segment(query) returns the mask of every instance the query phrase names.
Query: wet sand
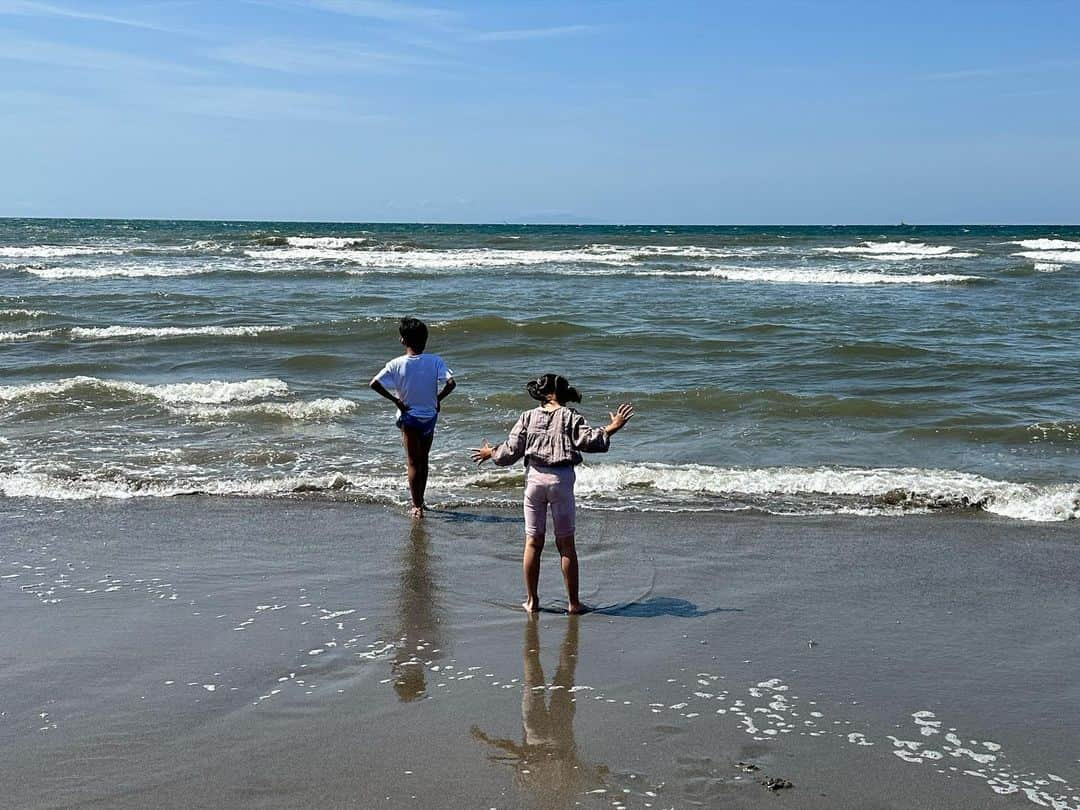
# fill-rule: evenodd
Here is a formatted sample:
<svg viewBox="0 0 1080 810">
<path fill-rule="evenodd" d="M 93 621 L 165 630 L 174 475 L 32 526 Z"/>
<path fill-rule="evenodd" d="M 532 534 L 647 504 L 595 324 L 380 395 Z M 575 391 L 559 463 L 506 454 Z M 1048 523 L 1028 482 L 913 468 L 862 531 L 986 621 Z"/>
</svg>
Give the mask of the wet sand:
<svg viewBox="0 0 1080 810">
<path fill-rule="evenodd" d="M 101 503 L 0 500 L 0 767 L 8 807 L 693 807 L 1080 807 L 1080 639 L 1080 531 L 1074 523 L 1031 525 L 983 516 L 781 518 L 746 514 L 677 515 L 585 512 L 580 516 L 583 599 L 600 609 L 578 619 L 559 614 L 562 590 L 554 548 L 545 553 L 540 596 L 551 609 L 530 620 L 519 610 L 521 522 L 515 513 L 434 512 L 421 525 L 380 506 L 300 500 L 237 500 L 196 497 Z"/>
</svg>

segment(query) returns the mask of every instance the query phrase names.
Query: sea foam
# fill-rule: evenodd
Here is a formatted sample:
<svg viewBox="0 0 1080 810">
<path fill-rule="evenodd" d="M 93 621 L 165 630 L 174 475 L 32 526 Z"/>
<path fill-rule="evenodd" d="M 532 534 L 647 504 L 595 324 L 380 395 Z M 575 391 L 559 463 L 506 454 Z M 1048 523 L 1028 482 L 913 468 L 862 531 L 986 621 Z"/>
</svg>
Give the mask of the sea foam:
<svg viewBox="0 0 1080 810">
<path fill-rule="evenodd" d="M 707 270 L 691 270 L 677 271 L 647 270 L 635 271 L 633 275 L 680 277 L 710 277 L 728 281 L 792 284 L 873 285 L 892 284 L 959 284 L 983 281 L 980 276 L 943 273 L 932 274 L 902 273 L 884 273 L 867 271 L 847 270 L 767 268 L 749 268 L 717 267 Z"/>
<path fill-rule="evenodd" d="M 171 480 L 137 480 L 59 477 L 37 472 L 0 473 L 0 493 L 9 497 L 45 498 L 54 500 L 123 499 L 150 497 L 173 497 L 181 495 L 203 494 L 227 496 L 274 496 L 309 491 L 335 490 L 349 487 L 348 481 L 337 473 L 320 476 L 298 475 L 263 479 Z"/>
<path fill-rule="evenodd" d="M 160 278 L 195 275 L 213 272 L 211 267 L 186 265 L 170 266 L 139 264 L 104 264 L 89 266 L 60 266 L 28 265 L 20 268 L 25 272 L 47 280 L 119 278 L 134 278 L 147 277 Z"/>
<path fill-rule="evenodd" d="M 210 406 L 204 405 L 173 409 L 177 412 L 194 419 L 213 421 L 233 421 L 249 419 L 272 419 L 306 421 L 315 421 L 334 418 L 354 412 L 358 406 L 355 401 L 343 398 L 322 398 L 311 401 L 258 403 L 250 405 L 226 406 Z"/>
<path fill-rule="evenodd" d="M 75 327 L 70 330 L 70 337 L 77 339 L 103 339 L 129 337 L 174 337 L 206 335 L 211 336 L 253 336 L 263 333 L 289 330 L 288 326 L 254 325 L 241 326 L 164 327 L 136 327 L 120 326 L 98 327 Z"/>
<path fill-rule="evenodd" d="M 1012 254 L 1015 256 L 1037 260 L 1044 262 L 1071 264 L 1076 264 L 1080 263 L 1080 250 L 1060 250 L 1056 251 L 1048 250 L 1032 250 L 1030 251 L 1022 251 Z"/>
<path fill-rule="evenodd" d="M 0 309 L 0 320 L 15 320 L 32 319 L 50 316 L 52 313 L 46 312 L 48 311 L 16 308 L 14 309 Z"/>
<path fill-rule="evenodd" d="M 574 249 L 543 250 L 484 248 L 450 249 L 443 250 L 417 249 L 406 250 L 333 248 L 322 245 L 307 247 L 263 248 L 246 250 L 246 255 L 252 258 L 275 262 L 305 260 L 343 262 L 362 268 L 381 269 L 468 269 L 489 267 L 588 264 L 623 266 L 637 264 L 656 258 L 691 260 L 755 255 L 761 251 L 755 248 L 710 248 L 694 246 L 622 246 L 597 244 Z"/>
<path fill-rule="evenodd" d="M 934 246 L 919 242 L 900 241 L 896 242 L 873 242 L 867 241 L 858 245 L 815 248 L 816 252 L 839 254 L 850 254 L 892 261 L 898 261 L 931 258 L 972 258 L 980 254 L 967 251 L 957 251 L 956 246 L 942 245 Z"/>
<path fill-rule="evenodd" d="M 40 330 L 36 331 L 14 332 L 0 332 L 0 342 L 10 342 L 47 337 L 54 335 L 56 330 Z"/>
<path fill-rule="evenodd" d="M 0 245 L 0 256 L 16 258 L 46 258 L 67 257 L 89 255 L 120 255 L 127 251 L 123 249 L 81 245 L 61 246 L 32 246 L 26 247 L 4 246 Z"/>
<path fill-rule="evenodd" d="M 1042 485 L 996 480 L 973 474 L 954 471 L 910 468 L 802 468 L 792 467 L 747 469 L 714 467 L 705 465 L 614 464 L 589 466 L 580 468 L 577 489 L 582 498 L 616 496 L 649 490 L 675 496 L 681 501 L 698 494 L 734 496 L 740 495 L 847 496 L 870 500 L 865 506 L 835 511 L 883 512 L 897 506 L 919 509 L 973 507 L 1019 520 L 1056 521 L 1075 519 L 1080 515 L 1080 483 Z"/>
<path fill-rule="evenodd" d="M 1012 241 L 1007 244 L 1017 245 L 1029 250 L 1047 251 L 1070 250 L 1080 250 L 1080 241 L 1057 239 L 1042 238 L 1036 239 Z"/>
<path fill-rule="evenodd" d="M 0 386 L 0 401 L 9 401 L 46 398 L 81 392 L 102 392 L 114 395 L 149 398 L 166 403 L 184 403 L 221 404 L 233 402 L 249 402 L 268 397 L 283 396 L 289 393 L 288 385 L 281 380 L 272 378 L 254 379 L 234 382 L 213 380 L 202 382 L 177 383 L 153 385 L 83 376 L 79 376 L 50 382 L 5 386 Z"/>
</svg>

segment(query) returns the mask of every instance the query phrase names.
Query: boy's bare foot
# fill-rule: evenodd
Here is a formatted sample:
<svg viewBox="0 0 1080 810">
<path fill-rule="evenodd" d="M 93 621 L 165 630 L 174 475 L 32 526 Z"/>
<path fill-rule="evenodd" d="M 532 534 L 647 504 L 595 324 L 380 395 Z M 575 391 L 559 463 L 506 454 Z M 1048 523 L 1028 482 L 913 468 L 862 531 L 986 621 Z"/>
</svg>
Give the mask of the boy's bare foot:
<svg viewBox="0 0 1080 810">
<path fill-rule="evenodd" d="M 411 514 L 414 519 L 424 519 L 424 507 L 420 506 L 414 506 L 412 509 Z"/>
<path fill-rule="evenodd" d="M 539 605 L 537 601 L 527 600 L 521 604 L 523 608 L 527 613 L 535 613 L 539 612 Z"/>
<path fill-rule="evenodd" d="M 568 609 L 567 611 L 569 615 L 580 615 L 590 611 L 589 607 L 580 603 L 568 604 Z"/>
</svg>

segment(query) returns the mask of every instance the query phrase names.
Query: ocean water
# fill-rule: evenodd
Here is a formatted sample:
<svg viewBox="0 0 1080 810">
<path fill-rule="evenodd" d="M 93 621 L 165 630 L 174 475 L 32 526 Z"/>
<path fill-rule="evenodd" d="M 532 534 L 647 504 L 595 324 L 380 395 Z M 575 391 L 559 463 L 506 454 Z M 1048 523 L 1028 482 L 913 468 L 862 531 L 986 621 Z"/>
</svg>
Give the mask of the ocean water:
<svg viewBox="0 0 1080 810">
<path fill-rule="evenodd" d="M 745 227 L 480 226 L 0 219 L 0 494 L 58 499 L 156 497 L 201 492 L 269 497 L 289 494 L 404 503 L 403 463 L 392 408 L 367 389 L 368 379 L 399 350 L 395 322 L 404 313 L 421 317 L 433 328 L 429 348 L 447 358 L 460 384 L 446 403 L 435 446 L 429 502 L 446 506 L 518 503 L 523 471 L 471 466 L 467 450 L 483 439 L 500 440 L 529 401 L 525 381 L 549 370 L 566 375 L 585 395 L 580 410 L 596 425 L 621 401 L 633 401 L 639 413 L 606 456 L 592 456 L 579 472 L 578 498 L 588 508 L 890 514 L 975 509 L 1019 520 L 1058 521 L 1080 516 L 1080 227 Z"/>
</svg>

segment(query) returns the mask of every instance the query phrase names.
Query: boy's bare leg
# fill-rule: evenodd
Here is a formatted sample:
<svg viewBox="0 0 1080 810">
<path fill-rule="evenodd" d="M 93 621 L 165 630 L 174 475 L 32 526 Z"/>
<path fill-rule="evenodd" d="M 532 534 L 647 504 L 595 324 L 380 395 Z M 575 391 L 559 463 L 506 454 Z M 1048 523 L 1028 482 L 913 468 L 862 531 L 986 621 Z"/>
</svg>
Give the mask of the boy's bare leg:
<svg viewBox="0 0 1080 810">
<path fill-rule="evenodd" d="M 563 537 L 556 537 L 556 543 L 560 556 L 561 569 L 566 587 L 568 599 L 568 614 L 578 614 L 584 611 L 579 600 L 579 585 L 578 562 L 576 551 L 574 534 Z"/>
<path fill-rule="evenodd" d="M 423 518 L 425 505 L 424 499 L 429 470 L 429 456 L 434 435 L 425 437 L 417 432 L 404 429 L 401 432 L 407 460 L 407 472 L 410 491 L 413 508 L 412 512 L 414 517 Z"/>
<path fill-rule="evenodd" d="M 538 584 L 540 572 L 540 562 L 545 540 L 544 535 L 536 536 L 526 535 L 523 558 L 523 572 L 527 595 L 527 600 L 521 604 L 526 611 L 531 613 L 539 610 Z"/>
</svg>

